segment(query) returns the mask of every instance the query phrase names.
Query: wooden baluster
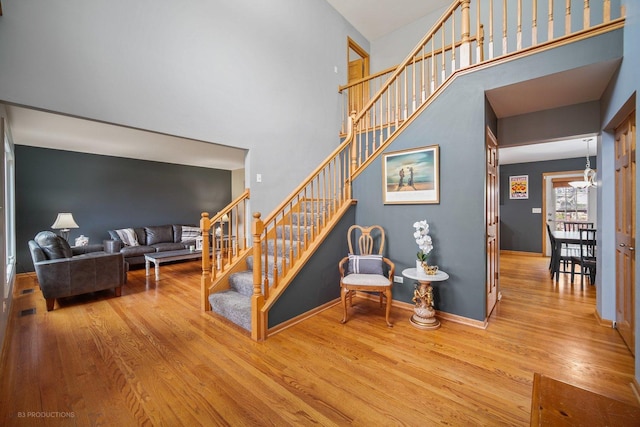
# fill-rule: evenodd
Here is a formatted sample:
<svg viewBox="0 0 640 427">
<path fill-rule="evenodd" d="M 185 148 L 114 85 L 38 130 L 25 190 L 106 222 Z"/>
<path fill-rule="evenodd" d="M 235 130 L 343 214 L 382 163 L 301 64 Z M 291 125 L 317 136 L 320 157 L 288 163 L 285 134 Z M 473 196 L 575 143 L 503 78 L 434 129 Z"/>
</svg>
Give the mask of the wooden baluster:
<svg viewBox="0 0 640 427">
<path fill-rule="evenodd" d="M 475 64 L 483 61 L 484 54 L 483 51 L 483 46 L 484 33 L 481 22 L 481 16 L 480 12 L 481 8 L 480 0 L 478 0 L 476 8 L 476 34 L 477 38 L 476 43 L 476 59 Z"/>
<path fill-rule="evenodd" d="M 589 0 L 584 0 L 583 21 L 583 28 L 586 29 L 590 28 L 590 4 Z"/>
<path fill-rule="evenodd" d="M 503 0 L 503 16 L 502 25 L 503 29 L 502 46 L 502 50 L 501 55 L 504 55 L 508 53 L 507 46 L 507 0 Z"/>
<path fill-rule="evenodd" d="M 390 133 L 391 119 L 391 92 L 390 87 L 384 92 L 386 93 L 387 103 L 386 110 L 387 108 L 386 121 L 387 135 L 391 134 Z"/>
<path fill-rule="evenodd" d="M 479 29 L 479 40 L 478 44 L 479 46 L 478 53 L 478 62 L 483 62 L 484 60 L 484 28 L 483 24 L 480 24 Z"/>
<path fill-rule="evenodd" d="M 611 7 L 610 0 L 604 0 L 603 5 L 603 23 L 608 23 L 611 19 Z"/>
<path fill-rule="evenodd" d="M 395 129 L 397 129 L 399 125 L 400 115 L 400 110 L 401 106 L 400 103 L 399 80 L 397 77 L 394 81 L 395 87 L 395 98 L 394 102 L 395 106 Z"/>
<path fill-rule="evenodd" d="M 264 305 L 265 298 L 261 290 L 262 286 L 261 247 L 261 236 L 264 231 L 264 224 L 260 218 L 261 214 L 257 212 L 253 214 L 254 219 L 252 227 L 253 243 L 253 289 L 254 287 L 251 301 L 252 323 L 251 335 L 253 340 L 260 341 L 266 339 L 266 318 L 262 314 L 262 309 Z M 265 278 L 265 291 L 268 287 L 268 279 Z"/>
<path fill-rule="evenodd" d="M 566 0 L 565 7 L 565 35 L 569 35 L 571 32 L 571 0 Z"/>
<path fill-rule="evenodd" d="M 408 69 L 406 68 L 401 72 L 404 76 L 403 83 L 404 90 L 403 91 L 404 93 L 402 98 L 403 100 L 403 120 L 406 120 L 408 116 L 408 80 L 407 82 L 408 74 Z"/>
<path fill-rule="evenodd" d="M 494 57 L 494 15 L 493 0 L 490 0 L 489 3 L 489 60 L 493 59 Z"/>
<path fill-rule="evenodd" d="M 451 22 L 452 20 L 451 27 L 451 36 L 452 40 L 451 49 L 451 70 L 450 75 L 454 73 L 456 69 L 456 57 L 455 36 L 455 14 L 454 12 L 451 16 Z M 461 61 L 462 63 L 462 58 Z"/>
<path fill-rule="evenodd" d="M 423 45 L 421 50 L 422 54 L 421 69 L 421 82 L 420 80 L 421 88 L 421 105 L 425 102 L 426 98 L 426 69 L 425 64 L 427 60 L 425 54 L 425 45 Z"/>
<path fill-rule="evenodd" d="M 446 26 L 442 25 L 442 45 L 441 56 L 442 54 L 441 63 L 441 83 L 445 82 L 446 77 L 445 58 L 445 27 Z"/>
<path fill-rule="evenodd" d="M 369 112 L 367 109 L 367 111 L 363 117 L 364 127 L 364 152 L 365 156 L 364 159 L 367 159 L 369 156 Z"/>
<path fill-rule="evenodd" d="M 413 59 L 412 76 L 412 113 L 415 112 L 416 108 L 416 67 L 415 62 L 416 58 L 414 55 Z"/>
<path fill-rule="evenodd" d="M 554 36 L 554 17 L 553 6 L 554 8 L 553 0 L 548 0 L 548 30 L 547 41 L 549 41 L 553 40 Z"/>
<path fill-rule="evenodd" d="M 436 75 L 436 65 L 435 48 L 434 43 L 435 35 L 433 35 L 431 39 L 431 62 L 432 66 L 431 71 L 431 88 L 430 93 L 433 94 L 435 90 L 436 82 L 435 83 Z"/>
<path fill-rule="evenodd" d="M 537 7 L 537 0 L 532 0 L 532 44 L 533 46 L 537 45 L 537 12 L 538 14 Z"/>
<path fill-rule="evenodd" d="M 201 289 L 201 311 L 208 311 L 208 305 L 209 289 L 211 285 L 211 265 L 210 261 L 211 259 L 209 251 L 209 232 L 211 225 L 208 212 L 201 212 L 200 228 L 202 231 L 203 244 L 202 251 L 202 266 Z"/>
<path fill-rule="evenodd" d="M 461 36 L 460 57 L 460 68 L 468 67 L 471 63 L 471 54 L 470 31 L 470 0 L 462 0 L 460 4 L 461 10 Z M 455 36 L 453 36 L 452 51 L 455 52 Z M 452 24 L 452 33 L 455 33 L 455 18 Z M 455 60 L 452 60 L 452 74 L 455 68 Z M 480 7 L 478 3 L 478 11 Z"/>
<path fill-rule="evenodd" d="M 522 0 L 518 0 L 517 5 L 517 32 L 516 34 L 517 38 L 516 45 L 516 50 L 519 51 L 522 49 Z"/>
<path fill-rule="evenodd" d="M 383 98 L 384 94 L 383 94 L 378 101 L 379 103 L 380 110 L 379 111 L 380 124 L 379 128 L 380 136 L 380 140 L 381 146 L 384 141 L 383 125 L 384 117 L 384 105 Z"/>
</svg>

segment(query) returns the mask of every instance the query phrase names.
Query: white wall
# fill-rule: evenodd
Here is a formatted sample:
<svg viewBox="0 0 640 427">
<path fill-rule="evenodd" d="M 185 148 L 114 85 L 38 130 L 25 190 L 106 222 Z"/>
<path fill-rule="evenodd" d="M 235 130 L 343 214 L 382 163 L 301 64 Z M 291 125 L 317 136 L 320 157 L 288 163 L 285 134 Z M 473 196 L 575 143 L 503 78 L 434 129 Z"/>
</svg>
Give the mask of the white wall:
<svg viewBox="0 0 640 427">
<path fill-rule="evenodd" d="M 252 150 L 247 175 L 263 174 L 263 183 L 247 182 L 252 188 L 252 209 L 268 213 L 338 144 L 339 110 L 338 86 L 346 82 L 346 41 L 349 36 L 368 49 L 368 43 L 325 0 L 273 0 L 266 2 L 247 0 L 196 0 L 185 2 L 166 0 L 94 0 L 90 2 L 79 0 L 4 0 L 0 29 L 0 101 Z"/>
<path fill-rule="evenodd" d="M 395 31 L 389 34 L 372 41 L 370 55 L 371 55 L 370 64 L 371 74 L 398 64 L 402 62 L 405 58 L 422 39 L 448 8 L 446 7 L 419 18 L 414 22 Z"/>
</svg>

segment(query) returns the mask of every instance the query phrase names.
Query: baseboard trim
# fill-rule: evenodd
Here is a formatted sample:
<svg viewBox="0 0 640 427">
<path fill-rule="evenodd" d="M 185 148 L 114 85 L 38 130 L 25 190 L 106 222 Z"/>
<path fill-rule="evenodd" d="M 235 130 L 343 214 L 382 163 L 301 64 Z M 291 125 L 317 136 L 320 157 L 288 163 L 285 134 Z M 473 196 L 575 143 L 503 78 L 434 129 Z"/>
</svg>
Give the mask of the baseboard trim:
<svg viewBox="0 0 640 427">
<path fill-rule="evenodd" d="M 608 319 L 603 319 L 597 309 L 593 312 L 596 318 L 597 323 L 602 326 L 613 328 L 613 321 Z"/>
<path fill-rule="evenodd" d="M 341 302 L 340 298 L 336 299 L 328 302 L 320 306 L 299 315 L 295 317 L 277 325 L 267 330 L 267 338 L 278 333 L 317 314 L 334 306 Z"/>
<path fill-rule="evenodd" d="M 436 314 L 440 320 L 444 320 L 481 329 L 485 329 L 489 326 L 487 321 L 481 321 L 449 313 L 436 310 Z M 404 301 L 392 300 L 392 307 L 402 309 L 408 311 L 413 311 L 415 305 L 410 303 L 402 302 Z M 378 300 L 378 296 L 374 294 L 369 294 L 365 292 L 357 292 L 357 297 L 366 298 L 377 301 Z"/>
<path fill-rule="evenodd" d="M 500 254 L 509 254 L 523 256 L 541 257 L 544 256 L 542 253 L 532 252 L 523 251 L 505 250 L 500 250 Z"/>
</svg>

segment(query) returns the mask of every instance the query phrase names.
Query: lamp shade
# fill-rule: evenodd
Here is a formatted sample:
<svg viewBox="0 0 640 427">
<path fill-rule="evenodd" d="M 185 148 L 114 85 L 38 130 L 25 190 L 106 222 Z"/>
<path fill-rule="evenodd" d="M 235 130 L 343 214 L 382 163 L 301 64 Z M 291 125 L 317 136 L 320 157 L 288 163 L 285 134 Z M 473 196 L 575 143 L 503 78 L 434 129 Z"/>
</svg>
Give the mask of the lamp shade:
<svg viewBox="0 0 640 427">
<path fill-rule="evenodd" d="M 79 228 L 78 224 L 75 221 L 71 213 L 58 213 L 57 217 L 55 221 L 51 227 L 53 229 L 62 229 Z"/>
<path fill-rule="evenodd" d="M 229 222 L 229 217 L 226 213 L 221 217 L 221 221 L 224 222 Z"/>
</svg>

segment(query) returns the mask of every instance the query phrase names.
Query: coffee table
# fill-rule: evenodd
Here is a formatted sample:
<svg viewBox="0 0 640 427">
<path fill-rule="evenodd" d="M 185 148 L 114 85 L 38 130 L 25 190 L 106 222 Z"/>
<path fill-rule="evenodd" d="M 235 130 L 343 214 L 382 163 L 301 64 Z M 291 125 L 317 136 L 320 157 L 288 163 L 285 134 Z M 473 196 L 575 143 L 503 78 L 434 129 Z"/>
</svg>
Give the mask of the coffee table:
<svg viewBox="0 0 640 427">
<path fill-rule="evenodd" d="M 146 275 L 150 276 L 150 263 L 153 263 L 155 267 L 155 279 L 160 280 L 160 264 L 163 263 L 172 261 L 187 260 L 198 259 L 202 258 L 202 250 L 196 250 L 192 251 L 188 249 L 184 249 L 182 250 L 170 251 L 149 253 L 145 254 L 145 263 Z"/>
</svg>

